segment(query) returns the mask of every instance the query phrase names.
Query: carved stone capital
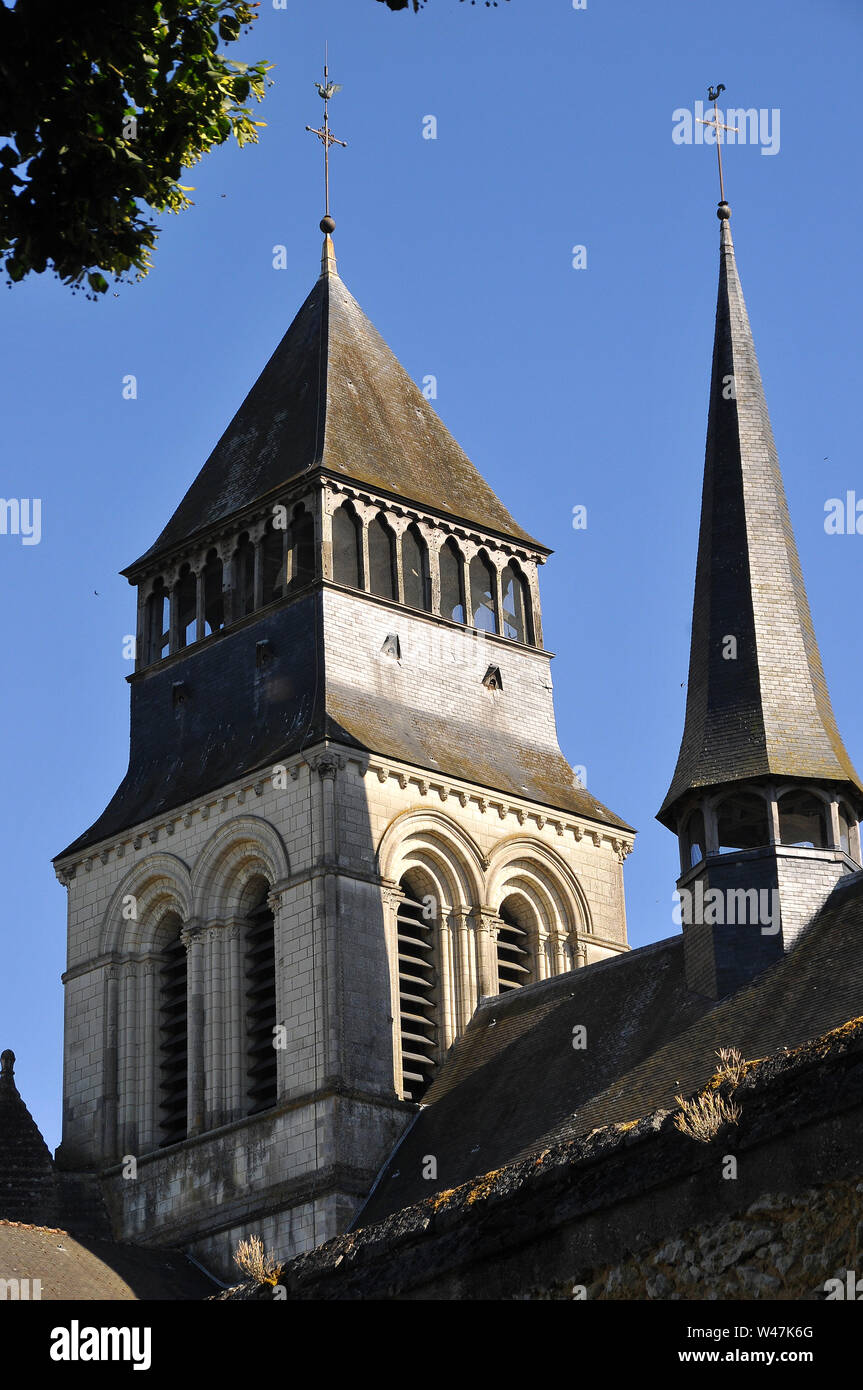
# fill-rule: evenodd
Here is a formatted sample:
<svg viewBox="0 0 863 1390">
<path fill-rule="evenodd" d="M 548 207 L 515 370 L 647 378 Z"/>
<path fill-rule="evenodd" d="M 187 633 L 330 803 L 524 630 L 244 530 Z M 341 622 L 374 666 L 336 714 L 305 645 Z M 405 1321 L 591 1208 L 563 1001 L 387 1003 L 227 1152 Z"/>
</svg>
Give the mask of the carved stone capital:
<svg viewBox="0 0 863 1390">
<path fill-rule="evenodd" d="M 336 752 L 328 749 L 316 755 L 309 761 L 309 765 L 318 773 L 322 780 L 335 780 L 337 773 L 344 765 L 344 758 Z"/>
</svg>

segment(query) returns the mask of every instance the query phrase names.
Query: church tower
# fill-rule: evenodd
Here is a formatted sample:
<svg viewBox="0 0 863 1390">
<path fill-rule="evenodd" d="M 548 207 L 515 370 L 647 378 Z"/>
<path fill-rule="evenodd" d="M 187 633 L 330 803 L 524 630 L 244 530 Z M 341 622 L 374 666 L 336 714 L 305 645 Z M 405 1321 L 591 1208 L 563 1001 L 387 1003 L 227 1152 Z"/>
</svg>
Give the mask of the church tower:
<svg viewBox="0 0 863 1390">
<path fill-rule="evenodd" d="M 69 898 L 63 1141 L 57 1159 L 65 1169 L 100 1172 L 118 1239 L 188 1248 L 212 1268 L 228 1274 L 237 1240 L 254 1232 L 285 1258 L 345 1230 L 452 1041 L 464 1030 L 479 1000 L 627 950 L 622 869 L 634 832 L 578 781 L 558 745 L 536 574 L 550 552 L 515 523 L 380 337 L 339 278 L 327 217 L 320 277 L 260 376 L 154 545 L 124 572 L 138 593 L 137 662 L 131 683 L 131 747 L 128 773 L 98 821 L 55 861 Z"/>
<path fill-rule="evenodd" d="M 860 869 L 860 820 L 863 790 L 837 729 L 814 631 L 733 247 L 727 202 L 718 206 L 721 230 L 720 267 L 685 725 L 676 771 L 658 818 L 679 836 L 686 967 L 689 987 L 716 997 L 728 994 L 789 949 L 841 876 Z"/>
</svg>

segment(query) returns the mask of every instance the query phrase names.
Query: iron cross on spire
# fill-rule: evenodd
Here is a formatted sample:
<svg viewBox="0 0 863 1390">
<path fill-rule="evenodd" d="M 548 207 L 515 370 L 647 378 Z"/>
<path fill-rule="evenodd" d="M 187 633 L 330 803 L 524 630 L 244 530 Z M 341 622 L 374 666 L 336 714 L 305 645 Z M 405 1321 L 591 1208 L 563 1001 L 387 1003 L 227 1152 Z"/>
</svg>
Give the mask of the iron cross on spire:
<svg viewBox="0 0 863 1390">
<path fill-rule="evenodd" d="M 322 130 L 306 126 L 306 131 L 313 133 L 320 139 L 324 147 L 325 191 L 325 217 L 321 224 L 322 230 L 329 233 L 334 229 L 335 223 L 330 214 L 329 201 L 329 151 L 332 144 L 347 148 L 347 142 L 336 138 L 329 130 L 328 113 L 328 100 L 341 89 L 341 84 L 330 83 L 328 71 L 327 53 L 325 49 L 324 79 L 322 83 L 315 82 L 316 89 L 324 102 L 324 117 Z"/>
<path fill-rule="evenodd" d="M 720 197 L 721 203 L 725 203 L 723 172 L 721 154 L 722 137 L 720 132 L 724 130 L 734 134 L 739 133 L 738 128 L 729 126 L 720 120 L 717 104 L 720 93 L 726 89 L 723 83 L 715 87 L 711 86 L 708 92 L 708 100 L 713 102 L 714 113 L 712 119 L 697 118 L 697 122 L 714 129 L 717 151 L 720 188 Z"/>
</svg>

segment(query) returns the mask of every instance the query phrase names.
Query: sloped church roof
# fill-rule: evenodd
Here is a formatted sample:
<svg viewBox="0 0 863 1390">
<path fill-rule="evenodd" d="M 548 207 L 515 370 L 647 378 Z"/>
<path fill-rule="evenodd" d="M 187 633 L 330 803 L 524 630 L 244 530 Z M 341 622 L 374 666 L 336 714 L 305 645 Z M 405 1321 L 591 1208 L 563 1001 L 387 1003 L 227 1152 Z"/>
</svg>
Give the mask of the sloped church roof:
<svg viewBox="0 0 863 1390">
<path fill-rule="evenodd" d="M 514 520 L 447 429 L 338 276 L 330 236 L 326 237 L 321 275 L 262 372 L 156 542 L 126 573 L 318 466 L 379 491 L 402 496 L 490 531 L 538 545 Z"/>
</svg>

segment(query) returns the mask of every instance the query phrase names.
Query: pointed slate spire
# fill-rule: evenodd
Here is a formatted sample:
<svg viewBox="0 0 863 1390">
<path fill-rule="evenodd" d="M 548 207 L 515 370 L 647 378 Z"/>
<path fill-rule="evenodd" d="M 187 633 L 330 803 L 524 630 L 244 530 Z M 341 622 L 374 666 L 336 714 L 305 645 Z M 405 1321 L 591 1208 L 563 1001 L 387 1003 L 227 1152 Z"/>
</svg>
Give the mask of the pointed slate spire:
<svg viewBox="0 0 863 1390">
<path fill-rule="evenodd" d="M 841 739 L 833 713 L 811 617 L 730 232 L 730 208 L 723 201 L 717 210 L 721 223 L 720 268 L 685 725 L 676 771 L 657 819 L 674 830 L 677 803 L 688 791 L 767 776 L 825 780 L 845 785 L 859 803 L 863 789 Z"/>
<path fill-rule="evenodd" d="M 501 535 L 528 542 L 543 553 L 549 553 L 515 522 L 361 309 L 338 275 L 332 235 L 334 220 L 326 216 L 320 224 L 324 234 L 320 276 L 278 346 L 154 545 L 123 573 L 132 579 L 140 565 L 197 537 L 228 516 L 263 499 L 300 475 L 318 469 L 420 504 Z"/>
</svg>

